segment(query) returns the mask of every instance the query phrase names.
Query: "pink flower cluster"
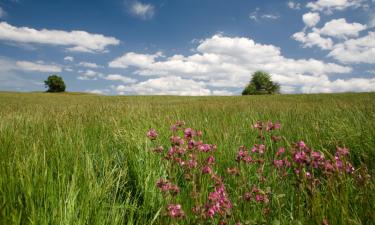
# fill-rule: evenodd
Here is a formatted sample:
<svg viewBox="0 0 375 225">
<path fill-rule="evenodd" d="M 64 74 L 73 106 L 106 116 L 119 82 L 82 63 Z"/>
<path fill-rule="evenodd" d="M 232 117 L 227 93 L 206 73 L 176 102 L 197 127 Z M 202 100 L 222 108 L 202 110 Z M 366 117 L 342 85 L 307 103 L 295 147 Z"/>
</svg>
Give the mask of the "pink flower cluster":
<svg viewBox="0 0 375 225">
<path fill-rule="evenodd" d="M 165 180 L 161 178 L 157 183 L 156 186 L 165 194 L 169 193 L 168 192 L 173 196 L 177 195 L 180 191 L 179 187 L 176 185 L 174 185 L 167 180 Z"/>
<path fill-rule="evenodd" d="M 151 129 L 147 132 L 146 136 L 151 140 L 155 140 L 157 138 L 158 134 L 155 129 Z"/>
<path fill-rule="evenodd" d="M 211 218 L 212 218 L 217 214 L 218 214 L 223 217 L 224 216 L 230 213 L 231 207 L 232 209 L 232 204 L 230 200 L 223 184 L 218 185 L 220 186 L 215 187 L 215 190 L 209 194 L 208 201 L 208 202 L 205 206 L 205 210 L 204 212 L 206 217 Z"/>
<path fill-rule="evenodd" d="M 243 198 L 245 201 L 249 201 L 254 200 L 254 201 L 266 204 L 268 204 L 270 200 L 269 199 L 269 194 L 270 194 L 268 190 L 266 191 L 264 191 L 254 186 L 251 191 L 252 192 L 246 192 L 243 197 Z"/>
<path fill-rule="evenodd" d="M 183 212 L 182 208 L 180 204 L 169 204 L 167 207 L 168 215 L 172 218 L 183 218 L 185 215 L 184 210 Z"/>
</svg>

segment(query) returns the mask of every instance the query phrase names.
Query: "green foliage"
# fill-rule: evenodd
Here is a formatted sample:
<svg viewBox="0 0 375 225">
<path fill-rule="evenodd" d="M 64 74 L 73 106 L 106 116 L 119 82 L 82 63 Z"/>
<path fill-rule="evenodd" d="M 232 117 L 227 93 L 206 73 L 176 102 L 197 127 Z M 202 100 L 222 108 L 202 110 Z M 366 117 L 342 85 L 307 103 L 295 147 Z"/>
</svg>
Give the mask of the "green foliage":
<svg viewBox="0 0 375 225">
<path fill-rule="evenodd" d="M 48 77 L 47 80 L 44 81 L 46 87 L 48 87 L 47 93 L 48 92 L 64 92 L 66 88 L 66 86 L 63 80 L 60 76 L 56 75 L 52 75 Z"/>
<path fill-rule="evenodd" d="M 269 74 L 261 71 L 258 71 L 253 74 L 252 78 L 249 83 L 244 90 L 243 89 L 242 95 L 258 95 L 271 94 L 275 94 L 280 92 L 280 86 L 278 83 L 272 82 L 271 77 Z"/>
<path fill-rule="evenodd" d="M 185 120 L 189 126 L 203 131 L 204 142 L 217 144 L 218 148 L 215 152 L 216 163 L 212 169 L 222 176 L 228 190 L 228 195 L 234 202 L 238 200 L 233 198 L 242 194 L 237 189 L 238 182 L 248 182 L 250 188 L 258 182 L 257 171 L 250 166 L 241 168 L 248 179 L 243 181 L 227 174 L 227 168 L 236 165 L 235 159 L 240 145 L 253 146 L 259 134 L 249 126 L 258 120 L 278 121 L 282 124 L 281 135 L 292 141 L 304 140 L 312 148 L 334 154 L 335 146 L 347 146 L 350 150 L 350 158 L 356 169 L 362 163 L 367 165 L 374 178 L 375 167 L 375 94 L 285 95 L 259 96 L 244 98 L 236 96 L 224 97 L 156 97 L 152 96 L 118 97 L 83 95 L 0 93 L 0 224 L 88 224 L 92 225 L 115 224 L 171 224 L 163 219 L 163 196 L 155 185 L 155 181 L 167 174 L 159 156 L 153 153 L 151 143 L 144 135 L 152 127 L 159 132 L 160 145 L 170 146 L 170 125 L 178 120 Z M 325 217 L 330 224 L 373 224 L 375 220 L 375 181 L 372 177 L 370 184 L 359 187 L 349 177 L 334 185 L 320 186 L 322 190 L 313 195 L 307 190 L 298 188 L 292 180 L 268 176 L 263 187 L 270 187 L 271 193 L 270 215 L 266 218 L 258 204 L 244 204 L 242 212 L 234 215 L 235 219 L 228 224 L 309 224 L 321 224 Z M 181 192 L 175 202 L 181 204 L 186 213 L 191 213 L 194 202 L 189 201 L 191 193 Z M 188 184 L 181 173 L 177 183 L 183 191 Z M 201 182 L 206 198 L 213 184 Z M 181 220 L 174 224 L 197 224 L 192 221 Z M 276 153 L 270 151 L 265 153 L 271 160 Z M 300 199 L 295 198 L 296 192 L 306 196 Z"/>
</svg>

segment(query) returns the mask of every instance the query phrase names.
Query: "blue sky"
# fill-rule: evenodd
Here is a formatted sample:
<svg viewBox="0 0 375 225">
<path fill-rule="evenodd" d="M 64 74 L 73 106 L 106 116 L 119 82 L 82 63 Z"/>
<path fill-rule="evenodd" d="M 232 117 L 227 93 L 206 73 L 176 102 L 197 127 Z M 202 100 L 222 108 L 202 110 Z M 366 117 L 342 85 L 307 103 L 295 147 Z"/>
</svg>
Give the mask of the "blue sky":
<svg viewBox="0 0 375 225">
<path fill-rule="evenodd" d="M 0 91 L 45 91 L 43 81 L 51 74 L 60 74 L 65 81 L 69 91 L 77 91 L 116 95 L 238 95 L 256 70 L 262 70 L 270 73 L 273 80 L 281 84 L 283 93 L 307 93 L 361 91 L 375 91 L 375 0 L 322 0 L 296 1 L 269 0 L 265 1 L 233 0 L 110 0 L 106 1 L 50 0 L 0 0 Z"/>
</svg>

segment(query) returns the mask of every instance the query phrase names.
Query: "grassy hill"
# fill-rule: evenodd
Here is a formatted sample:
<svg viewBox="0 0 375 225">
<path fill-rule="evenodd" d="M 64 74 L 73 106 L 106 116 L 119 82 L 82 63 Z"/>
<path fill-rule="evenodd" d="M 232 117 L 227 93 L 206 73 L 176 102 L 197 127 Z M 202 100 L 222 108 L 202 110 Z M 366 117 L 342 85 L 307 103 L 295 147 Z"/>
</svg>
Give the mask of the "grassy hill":
<svg viewBox="0 0 375 225">
<path fill-rule="evenodd" d="M 214 154 L 216 161 L 213 170 L 222 176 L 229 196 L 234 204 L 229 224 L 240 222 L 244 224 L 319 224 L 325 219 L 331 224 L 375 224 L 375 183 L 374 179 L 375 163 L 375 93 L 255 96 L 209 97 L 139 96 L 128 97 L 73 94 L 28 93 L 0 93 L 0 224 L 185 224 L 202 223 L 190 212 L 195 203 L 190 199 L 189 184 L 178 169 L 174 178 L 182 190 L 175 198 L 165 197 L 155 185 L 159 177 L 166 177 L 169 171 L 168 166 L 160 156 L 151 151 L 153 144 L 145 135 L 150 128 L 155 128 L 159 134 L 157 144 L 169 149 L 170 126 L 179 120 L 185 120 L 186 126 L 203 131 L 202 141 L 218 145 Z M 258 132 L 250 127 L 257 121 L 267 121 L 280 122 L 282 127 L 277 134 L 285 138 L 278 145 L 288 147 L 301 140 L 312 148 L 333 156 L 337 146 L 350 148 L 349 158 L 355 169 L 366 166 L 372 177 L 368 184 L 357 184 L 354 177 L 346 176 L 337 180 L 333 187 L 325 179 L 315 192 L 301 190 L 301 186 L 297 187 L 294 179 L 278 179 L 277 174 L 270 169 L 273 165 L 265 163 L 267 181 L 259 184 L 254 167 L 239 166 L 242 173 L 246 174 L 244 181 L 249 186 L 256 184 L 271 190 L 270 201 L 266 206 L 255 202 L 243 203 L 240 198 L 244 191 L 227 173 L 227 168 L 237 166 L 236 158 L 239 146 L 245 145 L 251 148 L 257 141 Z M 187 215 L 181 219 L 171 219 L 164 215 L 166 204 L 179 202 Z M 200 185 L 202 196 L 207 196 L 212 186 L 203 179 Z M 267 140 L 267 152 L 264 157 L 272 162 L 274 155 L 272 143 Z M 205 223 L 219 223 L 217 217 Z"/>
</svg>

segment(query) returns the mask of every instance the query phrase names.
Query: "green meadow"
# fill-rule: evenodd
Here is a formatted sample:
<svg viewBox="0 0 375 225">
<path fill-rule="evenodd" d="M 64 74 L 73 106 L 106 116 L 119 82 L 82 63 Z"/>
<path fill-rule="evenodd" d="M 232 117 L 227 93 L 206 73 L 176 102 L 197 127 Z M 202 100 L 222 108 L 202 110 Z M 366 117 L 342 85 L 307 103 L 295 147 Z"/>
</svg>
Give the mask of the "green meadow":
<svg viewBox="0 0 375 225">
<path fill-rule="evenodd" d="M 102 96 L 74 93 L 57 94 L 43 93 L 4 93 L 0 94 L 0 224 L 151 224 L 219 224 L 219 219 L 203 220 L 195 218 L 191 211 L 193 205 L 188 188 L 188 182 L 181 177 L 177 179 L 181 192 L 172 200 L 182 205 L 185 215 L 182 219 L 168 218 L 165 209 L 171 199 L 166 198 L 156 186 L 156 182 L 166 175 L 167 166 L 162 157 L 151 151 L 155 144 L 146 137 L 147 130 L 154 128 L 159 134 L 157 141 L 167 151 L 170 146 L 170 126 L 179 120 L 186 121 L 186 126 L 203 131 L 203 142 L 217 145 L 217 149 L 213 154 L 216 160 L 213 170 L 222 177 L 233 206 L 232 213 L 227 219 L 227 224 L 321 224 L 324 219 L 330 224 L 375 224 L 375 93 L 362 93 L 295 95 L 206 97 L 144 96 Z M 257 142 L 257 131 L 251 127 L 257 121 L 281 122 L 281 128 L 278 134 L 284 137 L 286 147 L 301 140 L 314 149 L 333 155 L 338 147 L 345 147 L 350 150 L 349 157 L 356 171 L 365 168 L 371 177 L 366 183 L 357 182 L 355 175 L 345 175 L 335 179 L 335 183 L 323 182 L 313 194 L 296 186 L 292 178 L 279 179 L 276 173 L 268 172 L 263 187 L 270 190 L 270 202 L 267 206 L 268 214 L 263 213 L 265 206 L 256 202 L 243 203 L 240 197 L 243 191 L 237 188 L 236 178 L 227 174 L 227 168 L 237 165 L 236 158 L 239 146 L 244 145 L 250 147 Z M 257 183 L 255 169 L 242 168 L 248 184 Z M 201 182 L 201 196 L 208 196 L 210 183 Z M 272 158 L 275 152 L 268 152 L 265 157 Z"/>
</svg>

